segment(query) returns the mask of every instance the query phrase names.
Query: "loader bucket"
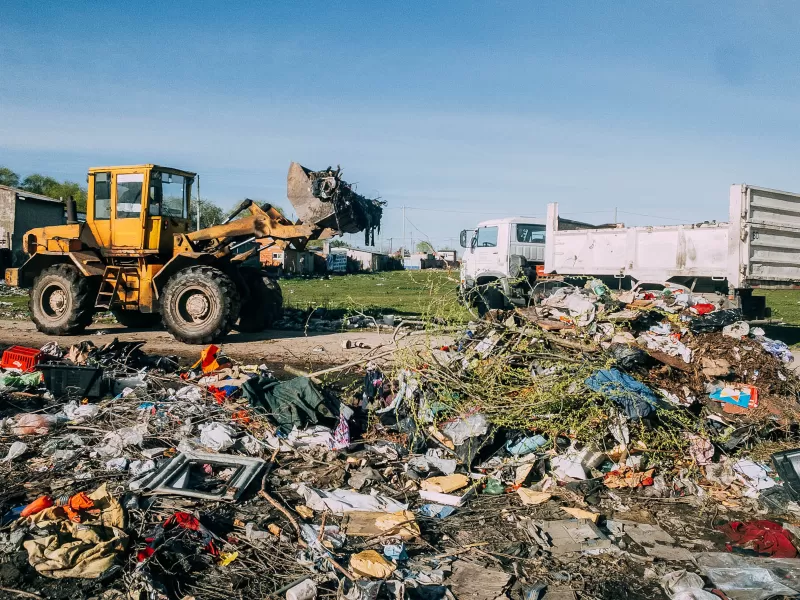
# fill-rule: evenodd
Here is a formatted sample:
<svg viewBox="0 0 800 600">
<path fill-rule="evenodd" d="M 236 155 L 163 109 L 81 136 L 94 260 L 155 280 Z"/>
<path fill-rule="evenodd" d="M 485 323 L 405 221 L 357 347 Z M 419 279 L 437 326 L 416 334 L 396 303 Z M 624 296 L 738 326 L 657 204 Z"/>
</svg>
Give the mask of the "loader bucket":
<svg viewBox="0 0 800 600">
<path fill-rule="evenodd" d="M 312 171 L 295 162 L 290 165 L 287 180 L 287 195 L 302 223 L 314 224 L 322 228 L 328 228 L 340 233 L 356 233 L 365 230 L 365 244 L 374 244 L 374 231 L 380 229 L 383 202 L 366 198 L 356 193 L 348 183 L 341 179 L 339 169 L 328 169 L 321 171 Z"/>
</svg>

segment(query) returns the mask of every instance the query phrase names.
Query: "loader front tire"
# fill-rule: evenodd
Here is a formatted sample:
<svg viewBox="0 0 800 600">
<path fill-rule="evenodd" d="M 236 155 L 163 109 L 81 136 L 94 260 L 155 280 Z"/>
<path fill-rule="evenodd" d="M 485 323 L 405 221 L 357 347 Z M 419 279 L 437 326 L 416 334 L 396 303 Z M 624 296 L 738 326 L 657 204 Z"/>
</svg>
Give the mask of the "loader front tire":
<svg viewBox="0 0 800 600">
<path fill-rule="evenodd" d="M 230 277 L 219 269 L 207 266 L 193 266 L 181 270 L 174 274 L 165 285 L 161 298 L 161 313 L 165 327 L 179 341 L 191 344 L 206 344 L 221 340 L 231 329 L 239 317 L 241 304 L 238 290 Z"/>
<path fill-rule="evenodd" d="M 258 268 L 242 267 L 239 271 L 249 290 L 249 297 L 243 304 L 237 328 L 239 332 L 259 332 L 269 328 L 282 315 L 282 293 L 278 282 L 262 274 Z"/>
<path fill-rule="evenodd" d="M 44 270 L 36 277 L 30 294 L 29 307 L 32 319 L 38 331 L 51 335 L 68 335 L 78 333 L 91 324 L 97 292 L 97 282 L 82 275 L 75 266 L 68 264 L 57 264 Z"/>
</svg>

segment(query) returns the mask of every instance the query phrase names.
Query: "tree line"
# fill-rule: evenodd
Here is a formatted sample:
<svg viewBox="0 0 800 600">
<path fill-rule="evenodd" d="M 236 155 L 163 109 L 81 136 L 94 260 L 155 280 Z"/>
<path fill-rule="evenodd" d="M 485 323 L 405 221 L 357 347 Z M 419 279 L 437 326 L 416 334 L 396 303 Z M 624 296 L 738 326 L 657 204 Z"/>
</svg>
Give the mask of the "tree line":
<svg viewBox="0 0 800 600">
<path fill-rule="evenodd" d="M 61 198 L 65 199 L 73 195 L 79 211 L 85 211 L 86 205 L 86 188 L 75 182 L 67 181 L 59 181 L 52 177 L 36 173 L 28 175 L 24 178 L 9 168 L 0 166 L 0 184 L 24 190 L 30 192 L 54 198 Z"/>
</svg>

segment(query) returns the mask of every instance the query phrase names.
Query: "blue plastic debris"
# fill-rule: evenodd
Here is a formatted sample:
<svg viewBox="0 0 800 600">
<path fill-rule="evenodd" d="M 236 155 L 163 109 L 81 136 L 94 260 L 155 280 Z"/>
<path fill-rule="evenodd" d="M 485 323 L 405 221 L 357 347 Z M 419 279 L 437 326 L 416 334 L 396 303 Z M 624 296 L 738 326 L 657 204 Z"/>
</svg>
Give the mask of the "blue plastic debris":
<svg viewBox="0 0 800 600">
<path fill-rule="evenodd" d="M 548 444 L 548 440 L 540 434 L 524 438 L 517 441 L 509 440 L 506 443 L 505 448 L 511 455 L 520 456 L 529 454 L 542 447 Z"/>
<path fill-rule="evenodd" d="M 451 506 L 446 506 L 438 504 L 426 504 L 420 507 L 419 511 L 422 515 L 433 518 L 438 518 L 442 519 L 451 515 L 455 510 L 455 508 Z"/>
<path fill-rule="evenodd" d="M 388 558 L 395 561 L 399 561 L 406 560 L 409 558 L 405 548 L 405 544 L 401 543 L 402 544 L 397 544 L 385 545 L 383 549 L 383 554 Z"/>
</svg>

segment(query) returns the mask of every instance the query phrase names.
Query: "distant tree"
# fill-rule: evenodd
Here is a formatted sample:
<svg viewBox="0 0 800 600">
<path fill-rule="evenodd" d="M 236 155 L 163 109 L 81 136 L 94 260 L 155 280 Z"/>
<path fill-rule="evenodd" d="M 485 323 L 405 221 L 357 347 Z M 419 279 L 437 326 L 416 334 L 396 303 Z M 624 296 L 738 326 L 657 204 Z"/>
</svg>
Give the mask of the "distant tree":
<svg viewBox="0 0 800 600">
<path fill-rule="evenodd" d="M 20 185 L 21 189 L 37 194 L 46 195 L 48 190 L 52 190 L 60 184 L 55 178 L 38 174 L 31 174 L 23 179 Z"/>
<path fill-rule="evenodd" d="M 200 227 L 203 229 L 216 225 L 221 224 L 225 217 L 225 211 L 217 205 L 207 200 L 201 199 L 200 202 Z M 191 216 L 193 225 L 196 221 L 196 211 Z"/>
<path fill-rule="evenodd" d="M 31 174 L 24 178 L 18 186 L 22 189 L 34 193 L 44 195 L 53 198 L 60 198 L 66 201 L 68 197 L 72 196 L 75 200 L 79 211 L 86 211 L 86 203 L 87 191 L 77 183 L 68 181 L 61 182 L 51 177 L 38 174 Z"/>
<path fill-rule="evenodd" d="M 324 247 L 324 242 L 321 240 L 311 240 L 306 244 L 306 248 L 311 249 L 320 249 Z"/>
<path fill-rule="evenodd" d="M 349 248 L 351 247 L 349 243 L 348 243 L 343 240 L 334 240 L 330 242 L 330 247 L 335 248 Z"/>
<path fill-rule="evenodd" d="M 439 252 L 447 251 L 450 252 L 455 251 L 455 249 L 449 246 L 446 246 L 439 249 Z"/>
<path fill-rule="evenodd" d="M 5 167 L 0 166 L 0 185 L 4 185 L 12 187 L 18 187 L 20 182 L 19 175 L 10 169 Z"/>
<path fill-rule="evenodd" d="M 420 241 L 416 246 L 416 251 L 420 253 L 427 253 L 434 252 L 432 245 L 428 242 L 424 241 Z"/>
</svg>

